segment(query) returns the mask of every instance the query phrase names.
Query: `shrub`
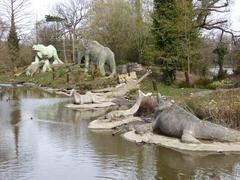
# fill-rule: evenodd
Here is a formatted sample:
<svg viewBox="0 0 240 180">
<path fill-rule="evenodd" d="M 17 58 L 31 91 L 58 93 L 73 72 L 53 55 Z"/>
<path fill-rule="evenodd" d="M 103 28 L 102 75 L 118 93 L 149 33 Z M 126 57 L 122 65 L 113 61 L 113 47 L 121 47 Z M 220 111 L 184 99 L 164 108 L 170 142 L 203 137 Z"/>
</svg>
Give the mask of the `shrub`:
<svg viewBox="0 0 240 180">
<path fill-rule="evenodd" d="M 204 88 L 208 87 L 208 86 L 212 81 L 208 79 L 204 78 L 201 78 L 197 80 L 196 79 L 195 86 L 199 88 Z"/>
<path fill-rule="evenodd" d="M 186 104 L 188 108 L 192 110 L 200 119 L 204 119 L 210 121 L 214 123 L 220 124 L 224 126 L 236 129 L 240 129 L 240 93 L 236 91 L 230 91 L 232 90 L 228 91 L 223 91 L 217 92 L 214 94 L 210 96 L 202 97 L 197 97 L 189 99 L 186 100 Z"/>
<path fill-rule="evenodd" d="M 220 81 L 215 81 L 211 83 L 207 86 L 209 89 L 213 89 L 224 88 L 228 88 L 233 86 L 234 85 L 233 81 L 232 81 L 229 79 L 225 79 Z"/>
<path fill-rule="evenodd" d="M 65 69 L 62 67 L 60 67 L 57 71 L 57 76 L 60 77 L 64 77 L 65 73 Z"/>
</svg>

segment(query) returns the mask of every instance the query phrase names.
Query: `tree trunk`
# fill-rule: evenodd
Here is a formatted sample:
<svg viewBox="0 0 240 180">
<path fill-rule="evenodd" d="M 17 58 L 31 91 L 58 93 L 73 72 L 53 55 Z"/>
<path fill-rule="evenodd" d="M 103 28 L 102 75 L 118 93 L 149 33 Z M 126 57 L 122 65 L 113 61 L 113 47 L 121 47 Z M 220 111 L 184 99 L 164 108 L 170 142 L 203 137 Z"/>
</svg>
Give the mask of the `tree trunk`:
<svg viewBox="0 0 240 180">
<path fill-rule="evenodd" d="M 184 75 L 185 73 L 185 76 L 187 87 L 190 87 L 190 80 L 188 71 L 185 71 Z"/>
<path fill-rule="evenodd" d="M 72 60 L 74 64 L 75 62 L 75 28 L 73 28 L 72 37 L 72 57 L 73 55 Z"/>
</svg>

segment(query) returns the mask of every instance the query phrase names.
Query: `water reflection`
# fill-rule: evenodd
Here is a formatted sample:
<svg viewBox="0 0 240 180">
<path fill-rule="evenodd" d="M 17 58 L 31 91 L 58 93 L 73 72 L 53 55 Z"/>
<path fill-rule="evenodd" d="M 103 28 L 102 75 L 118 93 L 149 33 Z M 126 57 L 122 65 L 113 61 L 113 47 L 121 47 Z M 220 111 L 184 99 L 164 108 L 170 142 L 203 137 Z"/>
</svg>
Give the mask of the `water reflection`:
<svg viewBox="0 0 240 180">
<path fill-rule="evenodd" d="M 219 155 L 185 154 L 159 147 L 148 145 L 138 145 L 128 142 L 117 136 L 112 136 L 108 133 L 98 133 L 89 131 L 87 128 L 89 121 L 105 114 L 109 109 L 94 110 L 88 111 L 74 111 L 64 108 L 65 103 L 68 103 L 69 99 L 65 98 L 59 98 L 35 89 L 27 89 L 20 88 L 16 89 L 9 89 L 3 93 L 0 93 L 0 179 L 55 179 L 59 180 L 64 179 L 163 179 L 227 179 L 240 178 L 240 161 L 239 156 L 229 155 Z"/>
</svg>

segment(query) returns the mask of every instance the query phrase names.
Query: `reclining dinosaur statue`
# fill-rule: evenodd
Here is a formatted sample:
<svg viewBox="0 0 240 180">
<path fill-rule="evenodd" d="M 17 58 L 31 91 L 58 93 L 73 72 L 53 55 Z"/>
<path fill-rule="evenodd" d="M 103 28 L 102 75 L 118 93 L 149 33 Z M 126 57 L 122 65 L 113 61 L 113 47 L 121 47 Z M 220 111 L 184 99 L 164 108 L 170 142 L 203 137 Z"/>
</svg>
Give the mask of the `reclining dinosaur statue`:
<svg viewBox="0 0 240 180">
<path fill-rule="evenodd" d="M 71 89 L 69 94 L 64 92 L 57 92 L 57 94 L 63 94 L 70 97 L 73 96 L 74 102 L 74 104 L 86 104 L 97 103 L 108 102 L 112 101 L 112 99 L 106 98 L 102 96 L 97 95 L 96 93 L 92 93 L 89 91 L 84 94 L 79 94 L 75 89 Z"/>
<path fill-rule="evenodd" d="M 95 93 L 93 93 L 89 91 L 84 94 L 80 94 L 74 89 L 71 90 L 67 92 L 59 91 L 55 93 L 59 94 L 63 94 L 70 97 L 73 96 L 74 100 L 74 104 L 84 104 L 110 102 L 117 98 L 124 97 L 128 92 L 137 88 L 139 83 L 152 72 L 149 71 L 138 80 L 136 81 L 131 81 L 127 83 L 117 87 L 103 90 L 96 90 Z M 107 92 L 104 91 L 106 90 Z"/>
<path fill-rule="evenodd" d="M 158 105 L 155 110 L 155 118 L 153 124 L 153 132 L 164 135 L 174 137 L 181 138 L 182 142 L 189 143 L 202 143 L 197 139 L 212 140 L 231 142 L 240 142 L 240 133 L 239 131 L 224 127 L 207 121 L 201 120 L 194 115 L 180 107 L 172 102 L 164 100 L 163 96 L 158 93 L 157 99 Z"/>
<path fill-rule="evenodd" d="M 108 119 L 114 120 L 125 117 L 134 115 L 138 110 L 144 97 L 151 96 L 152 94 L 153 93 L 149 93 L 145 94 L 141 91 L 139 89 L 138 93 L 139 95 L 136 101 L 136 102 L 130 109 L 126 110 L 119 110 L 113 111 L 107 114 L 105 117 L 106 119 L 110 118 Z"/>
</svg>

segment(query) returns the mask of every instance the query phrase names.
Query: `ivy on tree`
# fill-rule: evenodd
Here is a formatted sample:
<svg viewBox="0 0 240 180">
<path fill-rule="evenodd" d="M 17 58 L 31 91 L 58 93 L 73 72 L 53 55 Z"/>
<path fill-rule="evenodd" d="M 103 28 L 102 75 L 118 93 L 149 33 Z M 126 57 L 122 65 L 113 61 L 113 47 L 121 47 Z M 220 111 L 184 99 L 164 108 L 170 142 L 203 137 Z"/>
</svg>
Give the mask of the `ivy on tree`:
<svg viewBox="0 0 240 180">
<path fill-rule="evenodd" d="M 11 21 L 11 25 L 8 37 L 8 48 L 10 56 L 10 57 L 12 64 L 14 67 L 15 69 L 15 64 L 18 58 L 19 54 L 19 40 L 17 34 L 16 28 L 14 20 L 14 16 L 12 16 Z"/>
<path fill-rule="evenodd" d="M 223 71 L 224 59 L 225 55 L 229 54 L 228 53 L 228 49 L 225 43 L 223 42 L 219 42 L 216 48 L 215 50 L 214 48 L 213 54 L 214 52 L 217 56 L 217 63 L 219 67 L 218 75 L 218 79 L 220 79 L 224 78 L 225 74 L 224 69 Z"/>
</svg>

